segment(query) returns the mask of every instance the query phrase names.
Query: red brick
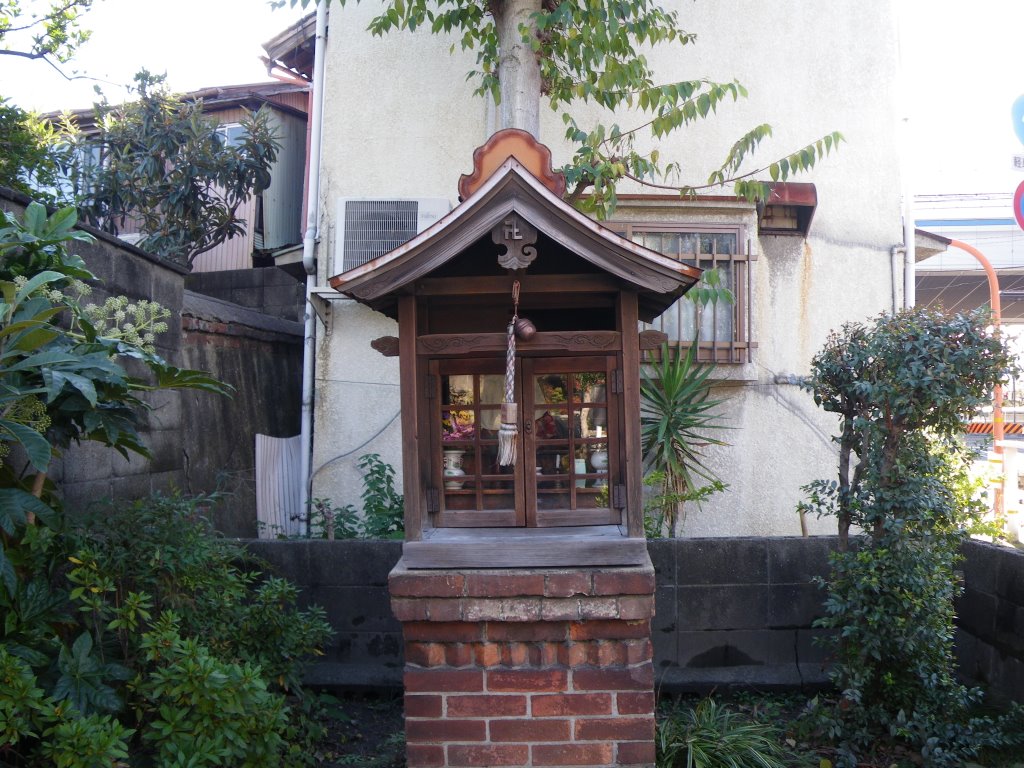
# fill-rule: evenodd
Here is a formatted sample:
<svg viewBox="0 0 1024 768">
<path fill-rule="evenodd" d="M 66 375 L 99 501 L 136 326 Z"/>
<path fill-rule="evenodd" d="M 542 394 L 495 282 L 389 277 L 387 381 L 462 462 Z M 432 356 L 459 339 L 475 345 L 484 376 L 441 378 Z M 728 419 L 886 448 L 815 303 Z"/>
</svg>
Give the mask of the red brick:
<svg viewBox="0 0 1024 768">
<path fill-rule="evenodd" d="M 601 667 L 606 667 L 617 666 L 621 667 L 626 665 L 627 654 L 625 645 L 621 641 L 615 640 L 608 640 L 597 643 L 597 665 Z"/>
<path fill-rule="evenodd" d="M 466 595 L 474 597 L 540 596 L 544 594 L 544 574 L 510 574 L 476 573 L 467 575 L 466 582 Z"/>
<path fill-rule="evenodd" d="M 579 603 L 581 598 L 567 598 L 563 599 L 555 598 L 545 599 L 541 607 L 541 618 L 546 621 L 577 621 L 580 617 L 580 612 Z"/>
<path fill-rule="evenodd" d="M 410 598 L 391 598 L 391 609 L 394 616 L 399 622 L 406 622 L 423 621 L 429 619 L 429 615 L 427 610 L 426 601 L 420 599 Z"/>
<path fill-rule="evenodd" d="M 498 641 L 566 641 L 568 624 L 564 622 L 521 622 L 509 623 L 487 622 L 486 627 L 487 640 Z"/>
<path fill-rule="evenodd" d="M 569 645 L 568 652 L 568 665 L 573 668 L 584 666 L 591 664 L 590 652 L 594 644 L 585 642 L 577 642 Z"/>
<path fill-rule="evenodd" d="M 594 595 L 652 595 L 655 587 L 655 577 L 652 570 L 643 571 L 631 570 L 627 572 L 606 571 L 594 573 Z"/>
<path fill-rule="evenodd" d="M 483 672 L 478 670 L 452 670 L 442 669 L 420 670 L 410 670 L 406 669 L 404 677 L 405 690 L 409 692 L 467 692 L 483 690 Z"/>
<path fill-rule="evenodd" d="M 606 741 L 610 739 L 623 740 L 653 740 L 655 732 L 655 722 L 652 715 L 642 717 L 580 719 L 576 721 L 574 739 L 581 741 L 595 740 Z"/>
<path fill-rule="evenodd" d="M 406 749 L 406 759 L 408 768 L 442 768 L 445 764 L 444 748 L 440 746 L 424 745 L 415 745 L 409 744 Z"/>
<path fill-rule="evenodd" d="M 463 607 L 461 599 L 455 598 L 450 599 L 440 598 L 426 598 L 416 601 L 425 604 L 426 618 L 431 621 L 444 622 L 473 621 L 471 619 L 463 616 Z"/>
<path fill-rule="evenodd" d="M 619 610 L 619 617 L 624 620 L 643 619 L 649 619 L 655 615 L 655 608 L 653 595 L 646 596 L 626 596 L 618 598 Z"/>
<path fill-rule="evenodd" d="M 486 674 L 487 691 L 497 692 L 501 691 L 520 692 L 559 692 L 567 690 L 568 674 L 566 670 L 488 670 Z"/>
<path fill-rule="evenodd" d="M 456 597 L 464 594 L 465 584 L 465 576 L 460 574 L 423 574 L 406 573 L 394 576 L 389 579 L 389 591 L 392 597 Z"/>
<path fill-rule="evenodd" d="M 469 720 L 437 719 L 421 720 L 411 719 L 406 721 L 406 738 L 409 743 L 468 742 L 486 740 L 486 720 Z"/>
<path fill-rule="evenodd" d="M 529 644 L 521 642 L 512 642 L 514 643 L 503 644 L 503 653 L 502 657 L 504 665 L 513 666 L 525 666 L 529 664 Z"/>
<path fill-rule="evenodd" d="M 515 766 L 526 765 L 529 761 L 529 746 L 524 744 L 493 744 L 480 746 L 468 745 L 452 745 L 448 746 L 448 766 Z"/>
<path fill-rule="evenodd" d="M 428 695 L 406 694 L 404 700 L 404 708 L 405 716 L 413 718 L 424 717 L 436 718 L 441 716 L 442 712 L 442 697 L 439 695 Z"/>
<path fill-rule="evenodd" d="M 588 597 L 580 598 L 580 619 L 585 620 L 602 619 L 609 620 L 620 619 L 619 598 L 611 597 L 605 597 Z"/>
<path fill-rule="evenodd" d="M 591 620 L 570 624 L 570 637 L 574 640 L 646 638 L 650 636 L 650 630 L 649 621 L 639 621 L 635 620 L 623 621 L 611 621 Z"/>
<path fill-rule="evenodd" d="M 616 694 L 616 698 L 617 710 L 619 714 L 653 714 L 655 705 L 655 698 L 653 692 L 649 692 L 627 693 L 621 692 Z"/>
<path fill-rule="evenodd" d="M 543 618 L 543 610 L 544 600 L 539 597 L 514 597 L 503 599 L 501 606 L 501 620 L 508 622 L 537 622 Z"/>
<path fill-rule="evenodd" d="M 623 641 L 627 652 L 627 663 L 633 665 L 651 661 L 653 657 L 653 647 L 650 639 L 644 639 Z"/>
<path fill-rule="evenodd" d="M 403 625 L 403 632 L 406 641 L 443 642 L 473 642 L 483 639 L 483 628 L 478 623 L 458 622 L 408 622 Z"/>
<path fill-rule="evenodd" d="M 545 642 L 540 645 L 541 654 L 540 665 L 543 666 L 568 665 L 568 658 L 569 652 L 567 643 Z"/>
<path fill-rule="evenodd" d="M 590 715 L 607 715 L 612 714 L 612 699 L 609 693 L 589 693 L 587 694 L 569 694 L 535 695 L 531 697 L 531 716 L 536 717 Z"/>
<path fill-rule="evenodd" d="M 617 759 L 616 764 L 621 766 L 630 765 L 652 765 L 655 761 L 655 745 L 652 739 L 647 741 L 629 742 L 618 742 Z"/>
<path fill-rule="evenodd" d="M 545 596 L 552 597 L 572 597 L 578 595 L 587 595 L 592 594 L 592 574 L 580 572 L 551 574 L 546 575 L 544 591 Z"/>
<path fill-rule="evenodd" d="M 405 659 L 406 663 L 425 667 L 435 667 L 445 665 L 445 646 L 438 643 L 430 643 L 408 642 L 405 647 Z"/>
<path fill-rule="evenodd" d="M 579 669 L 573 670 L 573 689 L 582 691 L 591 690 L 639 690 L 644 691 L 653 689 L 654 678 L 653 673 L 653 665 L 647 664 L 624 669 Z"/>
<path fill-rule="evenodd" d="M 466 643 L 457 643 L 446 646 L 446 662 L 449 666 L 456 667 L 464 667 L 474 665 L 475 661 L 474 644 Z"/>
<path fill-rule="evenodd" d="M 532 762 L 533 766 L 586 765 L 593 765 L 606 766 L 613 763 L 612 747 L 610 743 L 605 744 L 591 743 L 586 744 L 572 743 L 565 744 L 535 745 L 532 751 Z"/>
<path fill-rule="evenodd" d="M 526 714 L 527 704 L 526 697 L 521 695 L 468 695 L 464 696 L 447 696 L 447 714 L 451 717 L 493 717 L 522 716 Z"/>
<path fill-rule="evenodd" d="M 494 719 L 489 721 L 489 730 L 490 740 L 496 742 L 540 742 L 567 741 L 570 737 L 570 721 L 566 719 L 552 720 L 533 720 L 525 719 L 503 720 Z"/>
<path fill-rule="evenodd" d="M 465 598 L 462 607 L 462 616 L 465 621 L 477 622 L 484 621 L 499 621 L 504 619 L 503 602 L 500 598 Z"/>
<path fill-rule="evenodd" d="M 475 645 L 474 652 L 476 662 L 479 666 L 486 667 L 494 667 L 500 665 L 502 661 L 502 646 L 494 643 L 481 643 Z"/>
</svg>

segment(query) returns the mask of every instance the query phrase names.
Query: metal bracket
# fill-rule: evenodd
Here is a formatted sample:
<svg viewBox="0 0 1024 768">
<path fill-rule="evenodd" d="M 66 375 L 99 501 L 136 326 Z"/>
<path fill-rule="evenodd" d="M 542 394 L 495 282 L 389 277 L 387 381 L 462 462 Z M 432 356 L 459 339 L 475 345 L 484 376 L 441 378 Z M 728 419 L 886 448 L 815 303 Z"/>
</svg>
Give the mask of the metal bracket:
<svg viewBox="0 0 1024 768">
<path fill-rule="evenodd" d="M 313 288 L 310 292 L 308 297 L 309 303 L 319 319 L 325 327 L 327 334 L 331 334 L 333 313 L 332 310 L 332 302 L 339 300 L 347 300 L 347 297 L 331 288 L 322 287 L 324 288 Z"/>
</svg>

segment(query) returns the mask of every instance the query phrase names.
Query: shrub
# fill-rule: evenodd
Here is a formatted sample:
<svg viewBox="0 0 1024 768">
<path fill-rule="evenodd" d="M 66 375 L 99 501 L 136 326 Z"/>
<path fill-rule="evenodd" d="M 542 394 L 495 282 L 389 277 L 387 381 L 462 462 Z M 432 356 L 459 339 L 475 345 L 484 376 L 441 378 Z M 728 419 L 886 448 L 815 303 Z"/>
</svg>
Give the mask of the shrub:
<svg viewBox="0 0 1024 768">
<path fill-rule="evenodd" d="M 259 665 L 264 675 L 285 691 L 299 691 L 303 660 L 316 653 L 332 632 L 321 608 L 297 610 L 298 589 L 285 579 L 264 577 L 257 562 L 240 546 L 219 537 L 201 511 L 216 502 L 215 497 L 156 496 L 129 504 L 122 502 L 97 505 L 78 521 L 74 531 L 80 547 L 72 580 L 88 580 L 81 594 L 104 595 L 104 605 L 97 607 L 92 629 L 100 637 L 106 621 L 119 620 L 114 628 L 124 657 L 131 660 L 137 655 L 131 624 L 138 621 L 140 609 L 150 616 L 172 611 L 178 618 L 182 636 L 199 638 L 214 655 L 226 661 Z M 137 597 L 147 595 L 143 605 Z"/>
<path fill-rule="evenodd" d="M 238 664 L 217 659 L 198 640 L 181 638 L 178 618 L 172 613 L 165 613 L 151 631 L 142 636 L 140 645 L 148 670 L 132 684 L 132 702 L 142 722 L 140 739 L 154 751 L 158 764 L 200 766 L 245 766 L 253 768 L 279 765 L 285 745 L 282 734 L 285 728 L 287 711 L 283 695 L 270 693 L 258 667 L 251 664 Z"/>
<path fill-rule="evenodd" d="M 981 314 L 947 316 L 924 308 L 878 318 L 873 325 L 848 324 L 814 357 L 809 385 L 817 405 L 840 416 L 838 481 L 816 481 L 805 488 L 810 497 L 803 509 L 838 518 L 840 550 L 833 555 L 824 617 L 818 625 L 836 630 L 834 682 L 842 693 L 839 702 L 817 709 L 826 734 L 840 742 L 844 762 L 855 765 L 858 753 L 894 742 L 910 745 L 928 765 L 951 765 L 1003 740 L 1001 722 L 969 716 L 981 693 L 958 684 L 955 676 L 953 599 L 962 591 L 954 573 L 960 543 L 982 510 L 967 494 L 965 449 L 959 439 L 962 421 L 984 402 L 991 390 L 1014 366 L 1000 336 L 987 330 L 987 317 Z M 855 547 L 848 546 L 852 529 L 865 531 Z"/>
</svg>

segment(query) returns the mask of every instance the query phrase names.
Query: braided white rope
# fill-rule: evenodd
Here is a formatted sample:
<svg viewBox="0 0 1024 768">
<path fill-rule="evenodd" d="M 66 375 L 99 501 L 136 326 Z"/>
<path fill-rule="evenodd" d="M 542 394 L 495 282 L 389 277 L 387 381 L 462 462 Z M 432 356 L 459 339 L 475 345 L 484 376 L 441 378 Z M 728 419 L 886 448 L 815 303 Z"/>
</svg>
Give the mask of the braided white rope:
<svg viewBox="0 0 1024 768">
<path fill-rule="evenodd" d="M 501 412 L 501 421 L 498 438 L 498 462 L 500 466 L 513 466 L 516 461 L 516 440 L 518 432 L 518 416 L 515 401 L 515 359 L 516 347 L 515 328 L 518 316 L 519 282 L 515 281 L 513 289 L 514 315 L 507 328 L 507 340 L 505 386 L 504 397 Z"/>
</svg>

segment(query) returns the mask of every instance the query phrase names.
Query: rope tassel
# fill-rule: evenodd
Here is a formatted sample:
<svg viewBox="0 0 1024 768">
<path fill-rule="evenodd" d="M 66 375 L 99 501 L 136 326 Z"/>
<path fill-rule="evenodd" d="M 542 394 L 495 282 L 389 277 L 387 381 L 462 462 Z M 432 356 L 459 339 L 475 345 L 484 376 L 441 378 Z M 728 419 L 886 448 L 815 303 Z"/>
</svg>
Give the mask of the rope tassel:
<svg viewBox="0 0 1024 768">
<path fill-rule="evenodd" d="M 498 438 L 498 462 L 500 466 L 513 466 L 516 461 L 516 448 L 518 432 L 518 411 L 515 401 L 515 364 L 516 342 L 515 327 L 518 319 L 519 281 L 513 284 L 514 315 L 507 328 L 507 343 L 505 389 L 504 398 L 501 409 L 501 421 Z"/>
</svg>

